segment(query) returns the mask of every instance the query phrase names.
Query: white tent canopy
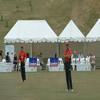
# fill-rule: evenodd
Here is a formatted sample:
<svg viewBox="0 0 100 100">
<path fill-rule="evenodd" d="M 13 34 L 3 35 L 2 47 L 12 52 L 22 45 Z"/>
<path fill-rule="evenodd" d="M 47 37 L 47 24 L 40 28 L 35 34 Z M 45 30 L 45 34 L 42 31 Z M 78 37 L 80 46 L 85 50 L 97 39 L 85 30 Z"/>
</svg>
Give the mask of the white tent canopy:
<svg viewBox="0 0 100 100">
<path fill-rule="evenodd" d="M 45 20 L 18 20 L 14 26 L 13 27 L 4 38 L 4 43 L 35 43 L 40 42 L 38 43 L 43 42 L 53 42 L 51 43 L 57 42 L 57 36 L 54 31 L 53 31 Z"/>
<path fill-rule="evenodd" d="M 4 38 L 4 43 L 30 43 L 30 47 L 31 51 L 30 49 L 31 56 L 32 58 L 32 50 L 33 52 L 32 47 L 32 43 L 40 43 L 42 42 L 53 43 L 57 42 L 57 38 L 58 38 L 56 34 L 55 33 L 48 24 L 45 20 L 18 20 L 16 23 Z"/>
<path fill-rule="evenodd" d="M 86 41 L 89 42 L 87 41 L 91 42 L 95 41 L 94 42 L 96 41 L 100 41 L 100 19 L 98 19 L 98 20 L 94 26 L 90 31 L 86 37 Z"/>
<path fill-rule="evenodd" d="M 84 42 L 85 37 L 84 36 L 82 33 L 75 24 L 75 23 L 71 20 L 62 32 L 59 36 L 59 40 L 58 41 L 63 43 L 64 42 L 70 41 L 77 42 Z"/>
</svg>

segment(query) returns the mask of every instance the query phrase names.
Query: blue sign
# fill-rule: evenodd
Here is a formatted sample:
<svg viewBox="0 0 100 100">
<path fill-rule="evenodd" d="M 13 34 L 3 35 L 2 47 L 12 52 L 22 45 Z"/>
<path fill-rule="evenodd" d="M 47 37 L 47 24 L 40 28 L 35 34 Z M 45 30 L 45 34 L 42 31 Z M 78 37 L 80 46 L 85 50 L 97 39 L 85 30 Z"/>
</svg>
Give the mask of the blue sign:
<svg viewBox="0 0 100 100">
<path fill-rule="evenodd" d="M 29 67 L 37 67 L 37 58 L 29 58 Z"/>
<path fill-rule="evenodd" d="M 50 58 L 50 67 L 58 67 L 58 58 Z"/>
</svg>

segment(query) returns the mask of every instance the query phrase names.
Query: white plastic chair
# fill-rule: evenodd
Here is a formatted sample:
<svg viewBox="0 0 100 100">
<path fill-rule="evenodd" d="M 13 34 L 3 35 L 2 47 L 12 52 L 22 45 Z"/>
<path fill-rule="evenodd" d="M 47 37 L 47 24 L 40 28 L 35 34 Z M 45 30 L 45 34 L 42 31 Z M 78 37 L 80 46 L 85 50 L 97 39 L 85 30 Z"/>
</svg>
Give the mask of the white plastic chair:
<svg viewBox="0 0 100 100">
<path fill-rule="evenodd" d="M 76 62 L 77 64 L 81 61 L 80 60 L 79 58 L 76 58 Z"/>
<path fill-rule="evenodd" d="M 29 65 L 29 57 L 28 59 L 27 57 L 26 62 L 26 63 L 24 64 Z"/>
<path fill-rule="evenodd" d="M 88 58 L 86 58 L 86 64 L 89 64 L 90 63 L 90 59 Z"/>
<path fill-rule="evenodd" d="M 58 60 L 59 64 L 63 64 L 63 62 L 62 58 L 57 59 L 59 60 L 59 62 Z"/>
<path fill-rule="evenodd" d="M 42 70 L 42 66 L 40 65 L 40 61 L 37 57 L 37 64 L 38 68 L 37 66 L 38 70 Z"/>
<path fill-rule="evenodd" d="M 72 64 L 75 64 L 75 58 L 72 59 Z"/>
<path fill-rule="evenodd" d="M 2 63 L 5 64 L 6 62 L 6 60 L 4 59 L 2 59 Z"/>
<path fill-rule="evenodd" d="M 80 58 L 80 62 L 81 64 L 85 63 L 85 62 L 84 58 Z"/>
</svg>

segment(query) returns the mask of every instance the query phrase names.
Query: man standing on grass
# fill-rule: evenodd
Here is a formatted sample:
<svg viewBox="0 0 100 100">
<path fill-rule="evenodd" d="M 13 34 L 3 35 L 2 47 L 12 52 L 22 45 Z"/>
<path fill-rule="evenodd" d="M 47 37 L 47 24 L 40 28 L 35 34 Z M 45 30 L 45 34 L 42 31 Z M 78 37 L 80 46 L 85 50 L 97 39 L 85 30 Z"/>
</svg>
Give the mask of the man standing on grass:
<svg viewBox="0 0 100 100">
<path fill-rule="evenodd" d="M 67 86 L 67 90 L 65 91 L 69 92 L 69 91 L 73 92 L 72 82 L 71 75 L 71 55 L 72 55 L 71 51 L 72 51 L 70 47 L 69 49 L 69 42 L 67 42 L 66 45 L 66 49 L 64 54 L 65 62 L 65 66 L 66 78 Z"/>
<path fill-rule="evenodd" d="M 21 65 L 21 73 L 23 83 L 25 79 L 26 81 L 25 68 L 25 64 L 27 57 L 26 52 L 24 50 L 23 44 L 21 47 L 21 50 L 19 54 L 19 58 Z"/>
</svg>

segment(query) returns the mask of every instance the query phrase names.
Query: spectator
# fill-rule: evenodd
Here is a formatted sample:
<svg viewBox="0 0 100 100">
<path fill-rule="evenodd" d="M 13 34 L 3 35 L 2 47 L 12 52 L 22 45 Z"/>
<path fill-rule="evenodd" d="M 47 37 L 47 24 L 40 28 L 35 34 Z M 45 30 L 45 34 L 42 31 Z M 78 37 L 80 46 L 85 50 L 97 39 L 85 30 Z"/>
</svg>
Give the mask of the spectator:
<svg viewBox="0 0 100 100">
<path fill-rule="evenodd" d="M 81 49 L 78 55 L 79 60 L 80 59 L 84 57 L 81 51 Z"/>
<path fill-rule="evenodd" d="M 40 67 L 41 65 L 43 70 L 44 64 L 43 57 L 42 56 L 42 52 L 41 51 L 39 57 L 40 63 Z"/>
<path fill-rule="evenodd" d="M 72 58 L 75 58 L 75 63 L 74 61 L 75 65 L 75 67 L 74 67 L 76 71 L 76 66 L 77 68 L 76 63 L 77 63 L 76 60 L 78 57 L 77 53 L 78 52 L 74 51 Z"/>
<path fill-rule="evenodd" d="M 3 54 L 2 56 L 3 51 L 1 49 L 0 51 L 1 61 L 3 58 Z"/>
<path fill-rule="evenodd" d="M 55 52 L 55 58 L 57 58 L 57 54 Z"/>
<path fill-rule="evenodd" d="M 88 53 L 87 57 L 85 58 L 90 62 L 91 53 Z"/>
<path fill-rule="evenodd" d="M 90 59 L 92 69 L 96 70 L 95 69 L 95 61 L 96 59 L 94 54 L 91 54 Z"/>
<path fill-rule="evenodd" d="M 9 53 L 8 51 L 6 56 L 5 60 L 6 58 L 6 63 L 7 63 L 11 62 L 9 54 Z"/>
<path fill-rule="evenodd" d="M 17 62 L 18 64 L 17 55 L 15 51 L 13 62 L 14 66 L 14 71 L 16 71 L 16 68 L 18 72 L 18 67 Z"/>
<path fill-rule="evenodd" d="M 27 58 L 29 58 L 29 53 L 27 53 Z"/>
<path fill-rule="evenodd" d="M 74 50 L 73 57 L 74 58 L 78 58 L 77 52 L 75 51 Z"/>
<path fill-rule="evenodd" d="M 91 53 L 88 53 L 88 54 L 86 58 L 90 59 Z"/>
<path fill-rule="evenodd" d="M 86 63 L 90 64 L 90 59 L 91 53 L 88 53 L 88 54 L 86 58 Z"/>
</svg>

